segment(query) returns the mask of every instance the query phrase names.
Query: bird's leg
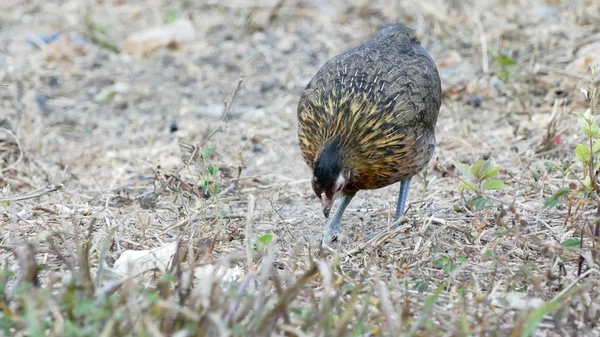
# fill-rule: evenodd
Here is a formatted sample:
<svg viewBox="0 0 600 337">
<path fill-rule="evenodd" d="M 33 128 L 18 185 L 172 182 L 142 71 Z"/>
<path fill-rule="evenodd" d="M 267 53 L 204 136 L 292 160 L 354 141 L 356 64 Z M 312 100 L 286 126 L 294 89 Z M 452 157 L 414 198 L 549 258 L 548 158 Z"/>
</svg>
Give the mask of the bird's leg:
<svg viewBox="0 0 600 337">
<path fill-rule="evenodd" d="M 339 204 L 334 214 L 328 220 L 325 227 L 322 240 L 322 244 L 328 244 L 335 240 L 339 237 L 341 221 L 342 216 L 345 210 L 354 196 L 354 194 L 345 194 L 341 196 Z"/>
<path fill-rule="evenodd" d="M 396 221 L 404 214 L 406 202 L 409 190 L 411 179 L 412 178 L 408 178 L 408 179 L 401 181 L 400 189 L 398 198 L 397 207 L 394 219 L 394 223 Z"/>
<path fill-rule="evenodd" d="M 393 222 L 394 226 L 389 230 L 395 230 L 399 223 L 399 219 L 403 216 L 411 180 L 411 178 L 401 181 L 400 190 L 399 192 L 397 206 L 395 216 Z M 370 239 L 380 234 L 382 232 L 371 232 L 366 235 L 367 238 Z"/>
</svg>

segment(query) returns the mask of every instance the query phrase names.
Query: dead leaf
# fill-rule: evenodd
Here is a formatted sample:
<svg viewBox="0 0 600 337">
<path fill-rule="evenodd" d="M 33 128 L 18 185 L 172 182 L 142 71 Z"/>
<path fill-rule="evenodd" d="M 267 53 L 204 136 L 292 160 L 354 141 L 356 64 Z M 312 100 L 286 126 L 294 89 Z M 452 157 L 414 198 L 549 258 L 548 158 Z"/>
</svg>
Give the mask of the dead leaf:
<svg viewBox="0 0 600 337">
<path fill-rule="evenodd" d="M 160 247 L 149 250 L 130 250 L 124 251 L 121 255 L 115 262 L 113 267 L 113 271 L 124 276 L 131 275 L 136 275 L 156 268 L 163 272 L 166 270 L 172 258 L 175 254 L 177 250 L 177 242 L 175 241 Z"/>
</svg>

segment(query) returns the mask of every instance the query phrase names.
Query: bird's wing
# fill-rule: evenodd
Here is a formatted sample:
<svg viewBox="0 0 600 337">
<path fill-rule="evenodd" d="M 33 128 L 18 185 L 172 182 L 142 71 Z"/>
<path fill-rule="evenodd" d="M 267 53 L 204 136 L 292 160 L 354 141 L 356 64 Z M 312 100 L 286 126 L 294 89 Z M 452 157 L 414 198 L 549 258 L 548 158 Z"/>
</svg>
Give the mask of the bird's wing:
<svg viewBox="0 0 600 337">
<path fill-rule="evenodd" d="M 305 90 L 299 102 L 298 111 L 300 146 L 305 160 L 311 168 L 317 153 L 322 144 L 337 134 L 354 130 L 360 130 L 360 135 L 354 135 L 355 145 L 367 148 L 376 144 L 400 154 L 406 152 L 400 147 L 408 147 L 411 140 L 420 139 L 429 133 L 418 129 L 433 130 L 441 103 L 441 86 L 438 72 L 433 61 L 424 48 L 401 28 L 394 26 L 377 34 L 370 40 L 331 59 L 314 76 Z M 361 114 L 348 115 L 348 105 Z M 373 157 L 381 154 L 377 150 Z M 359 124 L 361 128 L 353 128 Z"/>
</svg>

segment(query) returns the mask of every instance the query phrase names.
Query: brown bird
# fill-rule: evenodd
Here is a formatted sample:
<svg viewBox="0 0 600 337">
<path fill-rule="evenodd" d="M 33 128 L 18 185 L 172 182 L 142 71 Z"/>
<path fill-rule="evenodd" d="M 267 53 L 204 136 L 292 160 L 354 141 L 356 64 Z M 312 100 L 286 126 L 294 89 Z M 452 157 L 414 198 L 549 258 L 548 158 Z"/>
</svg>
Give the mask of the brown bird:
<svg viewBox="0 0 600 337">
<path fill-rule="evenodd" d="M 351 200 L 359 190 L 382 188 L 401 181 L 395 217 L 395 221 L 403 215 L 411 178 L 425 167 L 431 158 L 435 148 L 435 127 L 441 103 L 441 86 L 438 71 L 434 62 L 428 53 L 422 46 L 412 30 L 401 24 L 393 24 L 384 27 L 365 42 L 331 59 L 320 69 L 307 86 L 300 99 L 297 112 L 299 142 L 303 158 L 313 171 L 312 188 L 321 201 L 325 217 L 328 218 L 333 202 L 339 198 L 340 202 L 336 211 L 325 226 L 322 243 L 326 244 L 337 239 L 339 235 L 341 218 Z"/>
</svg>

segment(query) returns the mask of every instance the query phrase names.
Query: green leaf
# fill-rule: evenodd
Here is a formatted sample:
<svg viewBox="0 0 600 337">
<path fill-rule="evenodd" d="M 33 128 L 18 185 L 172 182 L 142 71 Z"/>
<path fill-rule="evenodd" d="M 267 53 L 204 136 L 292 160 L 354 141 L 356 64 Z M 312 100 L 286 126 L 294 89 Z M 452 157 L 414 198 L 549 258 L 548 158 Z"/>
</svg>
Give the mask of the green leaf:
<svg viewBox="0 0 600 337">
<path fill-rule="evenodd" d="M 417 290 L 419 293 L 423 293 L 427 291 L 429 286 L 428 280 L 420 279 L 415 281 L 415 286 Z"/>
<path fill-rule="evenodd" d="M 511 66 L 516 65 L 516 60 L 510 56 L 506 55 L 498 55 L 494 56 L 494 58 L 499 65 L 502 66 Z"/>
<path fill-rule="evenodd" d="M 496 166 L 491 166 L 486 169 L 483 175 L 482 180 L 488 179 L 493 177 L 497 175 L 498 173 L 498 167 Z"/>
<path fill-rule="evenodd" d="M 176 283 L 177 281 L 177 277 L 175 274 L 169 273 L 165 273 L 160 277 L 161 281 L 169 283 Z"/>
<path fill-rule="evenodd" d="M 561 245 L 562 246 L 566 248 L 572 248 L 579 247 L 580 245 L 580 238 L 572 238 L 565 240 L 560 243 Z"/>
<path fill-rule="evenodd" d="M 557 206 L 559 202 L 559 200 L 550 198 L 550 199 L 545 200 L 544 205 L 544 207 L 549 208 L 553 208 Z"/>
<path fill-rule="evenodd" d="M 207 168 L 208 171 L 211 176 L 215 176 L 217 173 L 219 169 L 219 167 L 218 165 L 212 166 L 214 165 L 209 165 Z"/>
<path fill-rule="evenodd" d="M 553 196 L 552 198 L 557 199 L 562 198 L 568 195 L 572 190 L 569 188 L 562 188 L 558 190 L 557 190 Z"/>
<path fill-rule="evenodd" d="M 529 313 L 525 322 L 525 326 L 521 332 L 521 336 L 525 337 L 532 336 L 537 329 L 539 324 L 543 320 L 545 316 L 557 310 L 559 306 L 565 302 L 572 296 L 575 291 L 579 291 L 579 287 L 574 287 L 565 294 L 546 303 L 540 307 Z"/>
<path fill-rule="evenodd" d="M 145 295 L 145 299 L 152 304 L 153 304 L 159 301 L 160 299 L 160 294 L 157 292 L 151 292 L 146 294 Z"/>
<path fill-rule="evenodd" d="M 485 255 L 488 258 L 494 260 L 496 259 L 496 255 L 493 251 L 489 250 L 486 250 Z"/>
<path fill-rule="evenodd" d="M 576 158 L 585 164 L 589 163 L 589 158 L 590 154 L 589 147 L 584 144 L 580 144 L 576 146 L 575 152 Z"/>
<path fill-rule="evenodd" d="M 580 128 L 586 135 L 591 136 L 598 136 L 598 126 L 597 124 L 598 116 L 592 115 L 590 108 L 585 113 L 579 114 L 578 123 Z"/>
<path fill-rule="evenodd" d="M 465 177 L 472 179 L 475 179 L 475 177 L 471 172 L 471 166 L 461 163 L 457 161 L 453 161 L 454 166 L 456 167 L 458 171 L 462 173 Z"/>
<path fill-rule="evenodd" d="M 487 207 L 487 202 L 483 196 L 477 196 L 471 200 L 472 205 L 474 206 L 477 211 L 479 211 Z"/>
<path fill-rule="evenodd" d="M 429 184 L 428 175 L 428 167 L 426 166 L 422 173 L 423 177 L 423 181 L 425 188 L 427 188 Z"/>
<path fill-rule="evenodd" d="M 491 179 L 484 182 L 483 187 L 486 190 L 500 190 L 506 188 L 506 187 L 503 181 L 498 179 Z"/>
<path fill-rule="evenodd" d="M 214 183 L 209 186 L 209 189 L 212 194 L 212 195 L 217 196 L 220 190 L 220 185 L 218 183 Z"/>
<path fill-rule="evenodd" d="M 482 180 L 483 172 L 484 161 L 481 159 L 480 159 L 472 165 L 471 170 L 472 175 L 476 177 L 477 179 Z"/>
<path fill-rule="evenodd" d="M 245 333 L 245 329 L 243 325 L 239 324 L 234 324 L 233 327 L 232 332 L 236 335 L 243 335 Z"/>
<path fill-rule="evenodd" d="M 589 125 L 587 119 L 582 115 L 580 115 L 578 119 L 578 125 L 579 127 L 582 131 L 589 127 Z"/>
<path fill-rule="evenodd" d="M 548 162 L 547 160 L 544 164 L 548 169 L 549 173 L 553 173 L 552 172 L 550 168 L 554 169 L 560 172 L 561 174 L 566 175 L 566 171 L 564 168 L 557 164 L 553 162 Z"/>
<path fill-rule="evenodd" d="M 574 171 L 578 166 L 578 165 L 575 161 L 574 163 L 570 165 L 566 170 L 565 168 L 565 175 L 567 175 Z"/>
<path fill-rule="evenodd" d="M 456 268 L 455 269 L 456 265 L 454 263 L 450 262 L 446 264 L 445 264 L 443 268 L 442 268 L 445 273 L 447 274 L 451 274 Z"/>
<path fill-rule="evenodd" d="M 467 182 L 459 184 L 459 188 L 473 191 L 477 191 L 477 186 L 472 182 Z"/>
<path fill-rule="evenodd" d="M 567 197 L 571 190 L 570 188 L 562 188 L 557 191 L 551 197 L 544 202 L 544 207 L 551 208 L 557 207 L 556 206 L 560 200 L 561 199 Z"/>
<path fill-rule="evenodd" d="M 120 53 L 120 48 L 113 38 L 108 34 L 106 29 L 94 24 L 92 24 L 88 31 L 89 35 L 91 35 L 91 40 L 97 45 L 101 48 L 110 51 L 114 53 Z"/>
<path fill-rule="evenodd" d="M 212 145 L 207 145 L 203 148 L 202 152 L 202 156 L 204 159 L 208 159 L 214 152 L 216 148 L 216 146 Z"/>
<path fill-rule="evenodd" d="M 111 86 L 106 87 L 96 94 L 92 99 L 93 102 L 97 104 L 101 104 L 105 103 L 110 100 L 113 96 L 117 94 L 117 91 L 115 86 L 113 85 L 109 85 Z"/>
<path fill-rule="evenodd" d="M 431 317 L 430 313 L 433 311 L 435 302 L 436 302 L 438 298 L 444 290 L 444 286 L 439 286 L 433 294 L 428 296 L 425 300 L 423 305 L 422 310 L 420 315 L 423 315 L 425 317 Z"/>
<path fill-rule="evenodd" d="M 594 115 L 592 113 L 591 109 L 588 108 L 584 113 L 583 115 L 586 120 L 589 124 L 593 123 L 596 119 Z"/>
<path fill-rule="evenodd" d="M 258 240 L 263 246 L 266 246 L 270 244 L 272 240 L 272 234 L 268 233 L 259 237 Z"/>
<path fill-rule="evenodd" d="M 165 13 L 163 13 L 162 18 L 163 25 L 164 24 L 170 24 L 176 21 L 177 19 L 177 11 L 174 9 L 170 9 Z"/>
<path fill-rule="evenodd" d="M 584 132 L 587 136 L 591 136 L 593 137 L 598 135 L 598 126 L 596 122 L 592 122 L 592 123 L 587 126 L 589 127 L 584 128 Z"/>
<path fill-rule="evenodd" d="M 535 170 L 537 171 L 532 171 L 532 176 L 535 182 L 538 182 L 541 177 L 541 171 L 539 170 Z"/>
<path fill-rule="evenodd" d="M 593 142 L 593 146 L 592 149 L 593 153 L 595 153 L 599 151 L 600 151 L 600 140 L 596 140 Z"/>
<path fill-rule="evenodd" d="M 591 190 L 592 188 L 592 183 L 589 175 L 587 176 L 586 176 L 583 183 L 586 189 Z"/>
<path fill-rule="evenodd" d="M 271 243 L 273 237 L 272 234 L 268 233 L 259 237 L 257 241 L 252 244 L 252 249 L 255 251 L 261 251 L 265 249 L 265 247 Z"/>
<path fill-rule="evenodd" d="M 203 191 L 206 194 L 207 193 L 209 188 L 209 184 L 208 180 L 203 180 L 201 184 L 201 187 Z"/>
<path fill-rule="evenodd" d="M 448 262 L 448 258 L 444 256 L 438 259 L 434 262 L 434 267 L 436 268 L 440 268 L 440 269 L 444 267 Z"/>
</svg>

